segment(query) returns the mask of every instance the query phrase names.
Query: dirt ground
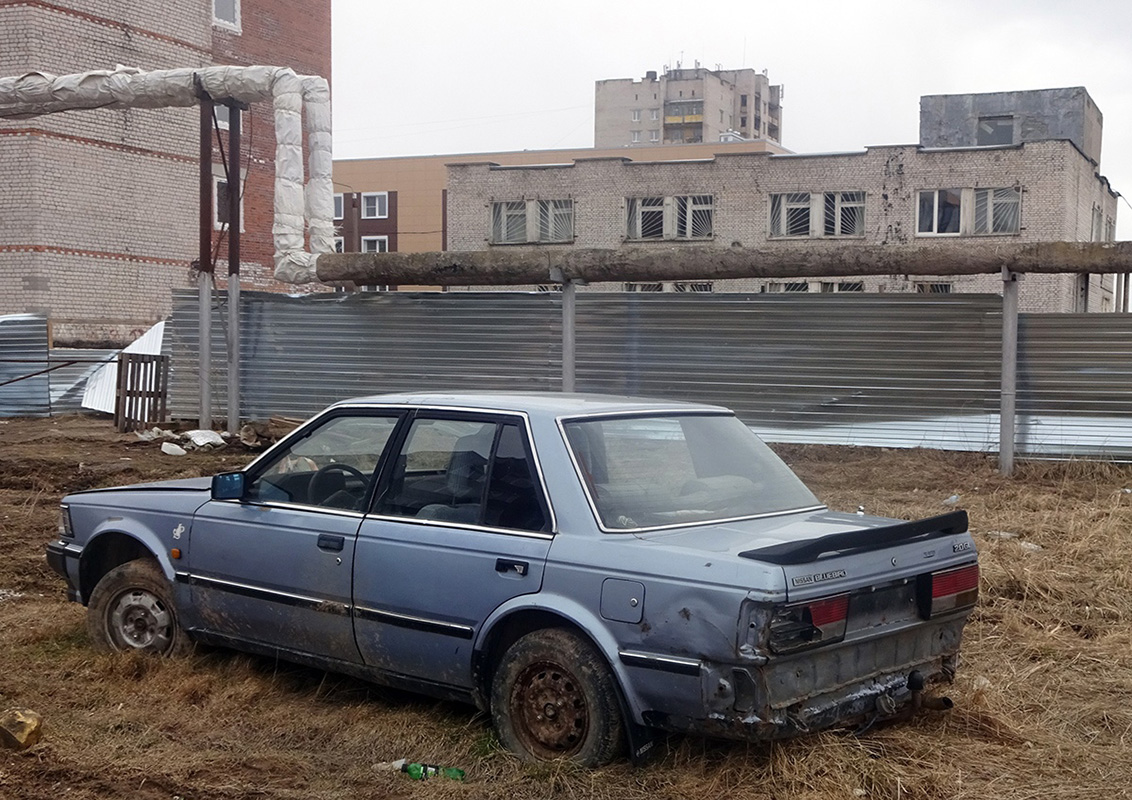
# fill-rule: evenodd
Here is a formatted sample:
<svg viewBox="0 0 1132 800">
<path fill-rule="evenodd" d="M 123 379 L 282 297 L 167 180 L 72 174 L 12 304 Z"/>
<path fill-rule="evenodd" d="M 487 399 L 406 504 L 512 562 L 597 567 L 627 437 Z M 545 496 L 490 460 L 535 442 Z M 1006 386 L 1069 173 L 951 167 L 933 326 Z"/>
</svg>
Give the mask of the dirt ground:
<svg viewBox="0 0 1132 800">
<path fill-rule="evenodd" d="M 1132 467 L 1084 463 L 1023 463 L 1013 479 L 998 476 L 993 458 L 972 454 L 813 446 L 776 448 L 831 507 L 912 519 L 942 513 L 951 494 L 969 511 L 982 562 L 981 600 L 967 629 L 960 675 L 949 691 L 957 708 L 854 736 L 833 732 L 773 745 L 746 745 L 674 736 L 658 764 L 638 770 L 623 762 L 594 772 L 561 765 L 526 767 L 498 748 L 487 720 L 468 707 L 425 699 L 274 661 L 203 648 L 183 661 L 94 654 L 84 629 L 84 608 L 64 601 L 62 581 L 44 563 L 44 545 L 56 536 L 58 499 L 65 493 L 84 488 L 205 474 L 238 467 L 255 455 L 241 448 L 173 457 L 131 435 L 117 435 L 106 419 L 76 416 L 37 420 L 0 420 L 0 707 L 29 706 L 45 717 L 43 741 L 25 753 L 0 752 L 0 799 L 139 798 L 143 800 L 269 798 L 650 798 L 1120 798 L 1132 792 Z M 413 783 L 402 775 L 375 770 L 375 764 L 403 757 L 464 768 L 468 781 Z"/>
</svg>

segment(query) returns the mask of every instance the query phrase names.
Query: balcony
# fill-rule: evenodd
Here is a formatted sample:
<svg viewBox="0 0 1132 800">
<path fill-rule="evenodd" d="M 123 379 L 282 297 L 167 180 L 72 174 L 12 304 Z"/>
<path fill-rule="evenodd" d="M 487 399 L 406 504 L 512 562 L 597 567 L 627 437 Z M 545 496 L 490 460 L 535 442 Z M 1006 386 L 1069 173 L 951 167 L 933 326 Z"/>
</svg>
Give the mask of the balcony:
<svg viewBox="0 0 1132 800">
<path fill-rule="evenodd" d="M 678 116 L 672 116 L 666 115 L 663 122 L 667 125 L 694 124 L 703 124 L 703 114 L 697 114 Z"/>
</svg>

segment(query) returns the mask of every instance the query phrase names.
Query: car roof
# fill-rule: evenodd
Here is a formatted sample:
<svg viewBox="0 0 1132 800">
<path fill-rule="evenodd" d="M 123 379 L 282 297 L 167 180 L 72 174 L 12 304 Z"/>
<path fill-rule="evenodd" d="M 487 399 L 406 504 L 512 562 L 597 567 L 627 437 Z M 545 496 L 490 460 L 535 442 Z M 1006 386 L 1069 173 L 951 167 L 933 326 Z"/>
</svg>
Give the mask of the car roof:
<svg viewBox="0 0 1132 800">
<path fill-rule="evenodd" d="M 565 417 L 655 411 L 687 412 L 691 411 L 730 412 L 730 410 L 719 406 L 651 398 L 597 394 L 544 392 L 461 392 L 436 392 L 402 393 L 367 396 L 342 401 L 334 406 L 384 406 L 388 405 L 490 410 L 495 411 L 523 412 L 533 416 Z"/>
</svg>

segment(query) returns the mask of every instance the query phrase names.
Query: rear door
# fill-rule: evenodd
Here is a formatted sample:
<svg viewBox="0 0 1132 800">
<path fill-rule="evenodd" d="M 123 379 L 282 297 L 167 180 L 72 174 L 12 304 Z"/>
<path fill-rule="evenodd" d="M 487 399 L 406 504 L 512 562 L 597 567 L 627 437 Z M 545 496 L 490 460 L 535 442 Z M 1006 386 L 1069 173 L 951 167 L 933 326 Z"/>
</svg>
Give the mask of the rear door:
<svg viewBox="0 0 1132 800">
<path fill-rule="evenodd" d="M 418 412 L 409 425 L 383 478 L 372 513 L 362 522 L 357 542 L 354 572 L 355 633 L 364 664 L 433 683 L 464 687 L 471 686 L 471 656 L 473 639 L 489 613 L 510 598 L 539 591 L 554 526 L 524 417 L 446 412 Z"/>
</svg>

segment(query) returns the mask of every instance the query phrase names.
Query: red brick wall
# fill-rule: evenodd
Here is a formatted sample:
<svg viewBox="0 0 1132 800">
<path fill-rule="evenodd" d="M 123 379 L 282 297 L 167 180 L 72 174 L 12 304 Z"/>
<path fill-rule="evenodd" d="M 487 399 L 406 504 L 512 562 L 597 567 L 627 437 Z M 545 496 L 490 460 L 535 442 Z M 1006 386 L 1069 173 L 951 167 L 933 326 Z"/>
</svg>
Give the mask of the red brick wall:
<svg viewBox="0 0 1132 800">
<path fill-rule="evenodd" d="M 212 29 L 213 62 L 218 65 L 229 64 L 241 66 L 266 65 L 289 67 L 301 75 L 318 75 L 331 79 L 331 0 L 242 0 L 240 34 L 214 25 Z M 243 117 L 241 163 L 248 171 L 243 193 L 244 232 L 241 242 L 241 283 L 246 288 L 293 292 L 295 286 L 276 283 L 272 278 L 273 266 L 272 220 L 274 200 L 275 139 L 272 104 L 266 100 L 255 105 Z M 227 243 L 221 245 L 217 275 L 218 283 L 223 285 L 226 272 Z M 219 151 L 214 148 L 214 164 L 220 164 Z"/>
</svg>

